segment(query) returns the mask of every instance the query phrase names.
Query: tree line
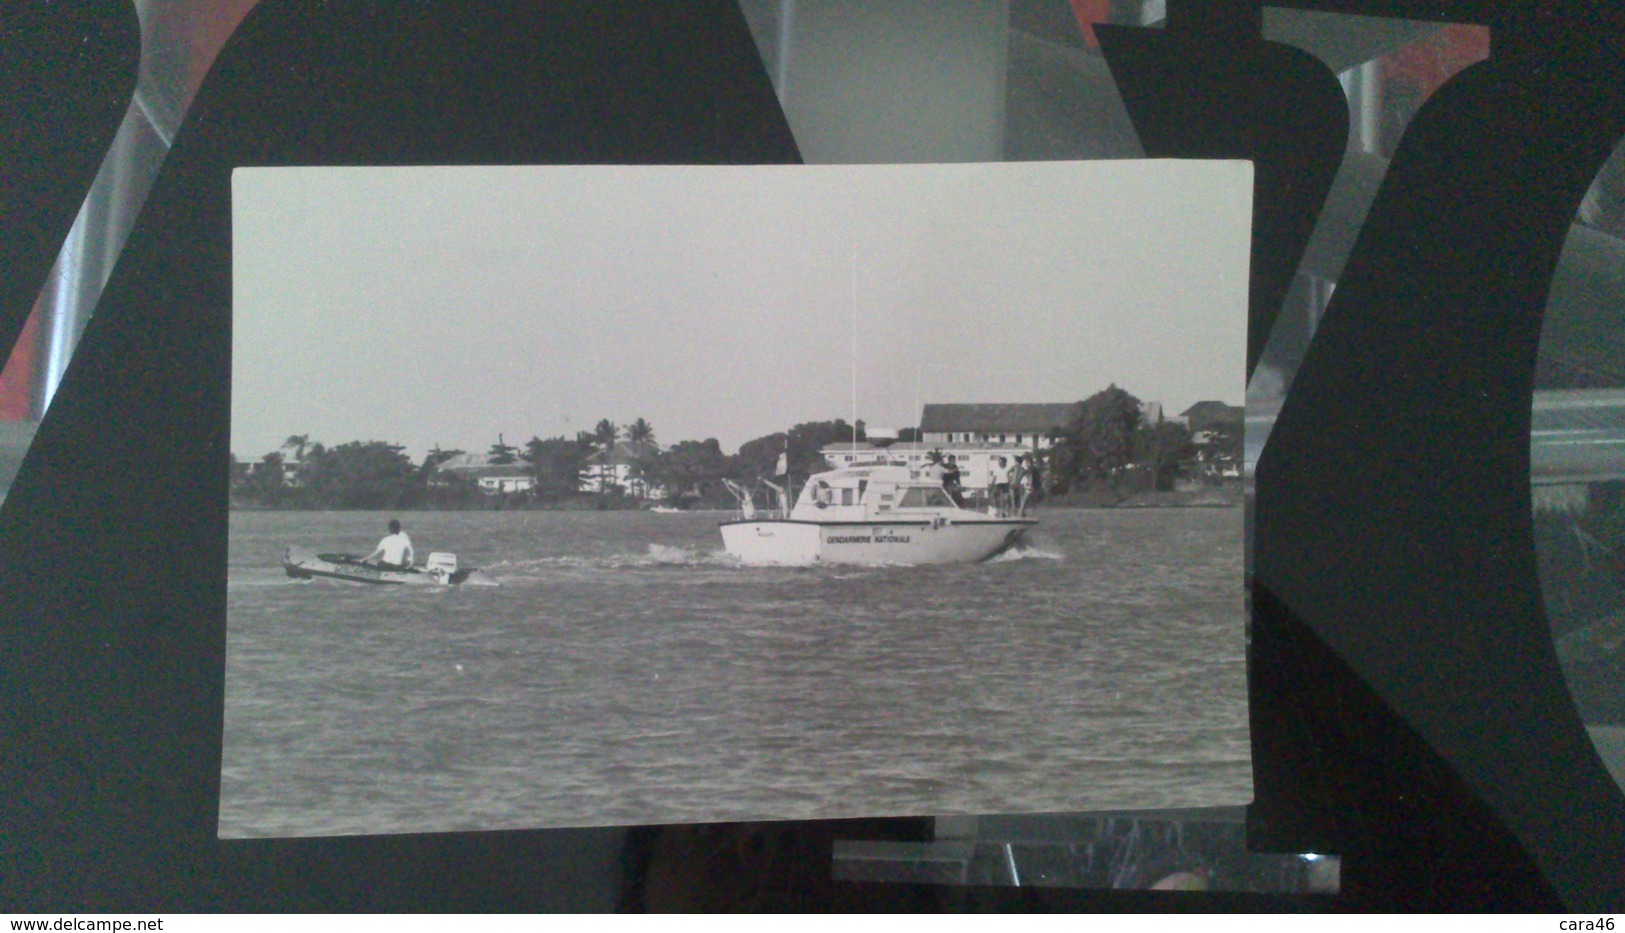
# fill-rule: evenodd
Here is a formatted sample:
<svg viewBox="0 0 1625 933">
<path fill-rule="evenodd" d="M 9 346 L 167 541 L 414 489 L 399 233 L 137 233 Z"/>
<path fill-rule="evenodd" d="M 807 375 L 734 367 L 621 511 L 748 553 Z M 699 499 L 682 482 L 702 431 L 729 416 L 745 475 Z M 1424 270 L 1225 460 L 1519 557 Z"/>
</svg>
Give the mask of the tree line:
<svg viewBox="0 0 1625 933">
<path fill-rule="evenodd" d="M 298 434 L 254 463 L 231 459 L 231 491 L 234 506 L 250 508 L 394 510 L 464 508 L 626 508 L 640 505 L 640 491 L 663 489 L 669 502 L 688 508 L 727 507 L 735 502 L 723 483 L 724 478 L 750 486 L 774 476 L 780 455 L 787 454 L 789 473 L 802 477 L 825 468 L 820 451 L 826 444 L 854 438 L 853 427 L 841 419 L 800 424 L 790 430 L 749 440 L 734 454 L 725 454 L 716 438 L 680 441 L 665 448 L 657 447 L 653 426 L 641 417 L 624 429 L 607 419 L 600 420 L 593 431 L 547 438 L 533 437 L 523 445 L 507 444 L 501 437 L 485 454 L 484 463 L 494 466 L 517 466 L 516 474 L 535 480 L 529 490 L 497 494 L 479 488 L 477 480 L 441 467 L 467 451 L 434 448 L 418 463 L 406 455 L 404 446 L 382 441 L 351 441 L 331 447 Z M 622 438 L 639 450 L 622 482 L 591 459 L 611 451 Z M 866 440 L 862 421 L 857 422 L 856 437 Z"/>
<path fill-rule="evenodd" d="M 1045 459 L 1051 492 L 1065 494 L 1074 490 L 1107 489 L 1120 500 L 1135 492 L 1171 490 L 1181 480 L 1220 482 L 1227 475 L 1240 473 L 1244 454 L 1244 421 L 1238 420 L 1212 424 L 1199 444 L 1191 426 L 1172 420 L 1146 421 L 1141 400 L 1114 384 L 1079 403 L 1073 422 L 1049 432 L 1050 447 Z"/>
<path fill-rule="evenodd" d="M 232 505 L 247 508 L 402 510 L 496 508 L 636 508 L 650 490 L 663 490 L 667 501 L 688 509 L 732 506 L 724 479 L 750 486 L 778 475 L 781 454 L 795 480 L 828 468 L 820 451 L 830 443 L 868 440 L 861 420 L 854 426 L 840 419 L 810 422 L 745 442 L 734 454 L 725 453 L 715 438 L 681 441 L 664 448 L 656 445 L 654 427 L 641 417 L 623 429 L 607 418 L 574 436 L 534 437 L 522 445 L 509 445 L 500 437 L 484 455 L 485 464 L 516 467 L 515 474 L 535 480 L 531 489 L 500 494 L 481 489 L 476 480 L 442 467 L 466 451 L 435 449 L 415 463 L 400 445 L 382 441 L 352 441 L 330 446 L 298 434 L 255 462 L 231 461 Z M 1211 479 L 1241 464 L 1242 425 L 1219 425 L 1206 444 L 1197 445 L 1189 427 L 1175 421 L 1146 422 L 1138 398 L 1113 385 L 1078 403 L 1075 419 L 1050 431 L 1041 469 L 1050 493 L 1105 488 L 1120 498 L 1141 490 L 1168 489 L 1182 479 Z M 593 457 L 609 452 L 624 438 L 638 452 L 623 476 L 593 464 Z M 899 440 L 914 440 L 919 433 L 911 428 Z"/>
</svg>

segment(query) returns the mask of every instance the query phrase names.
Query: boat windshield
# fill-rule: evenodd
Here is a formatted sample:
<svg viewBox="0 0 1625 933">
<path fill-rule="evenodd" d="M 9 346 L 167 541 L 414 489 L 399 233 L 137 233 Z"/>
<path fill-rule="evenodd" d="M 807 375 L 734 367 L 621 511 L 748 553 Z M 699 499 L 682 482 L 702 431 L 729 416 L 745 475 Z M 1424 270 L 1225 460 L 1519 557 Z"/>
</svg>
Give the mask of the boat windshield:
<svg viewBox="0 0 1625 933">
<path fill-rule="evenodd" d="M 954 508 L 954 503 L 941 487 L 910 487 L 905 490 L 897 505 L 900 508 Z"/>
</svg>

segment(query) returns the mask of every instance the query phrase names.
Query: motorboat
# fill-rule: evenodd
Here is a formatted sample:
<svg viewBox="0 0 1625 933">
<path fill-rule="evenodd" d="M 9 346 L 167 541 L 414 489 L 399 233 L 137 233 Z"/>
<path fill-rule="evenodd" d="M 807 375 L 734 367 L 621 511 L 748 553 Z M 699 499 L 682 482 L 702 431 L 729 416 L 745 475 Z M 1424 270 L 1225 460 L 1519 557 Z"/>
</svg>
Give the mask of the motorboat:
<svg viewBox="0 0 1625 933">
<path fill-rule="evenodd" d="M 850 466 L 811 475 L 792 508 L 787 490 L 771 483 L 779 508 L 758 510 L 753 492 L 733 483 L 728 484 L 740 503 L 740 512 L 719 525 L 727 552 L 743 564 L 804 566 L 822 564 L 915 565 L 983 562 L 1016 545 L 1037 520 L 1012 507 L 965 508 L 946 491 L 936 470 L 893 463 Z"/>
<path fill-rule="evenodd" d="M 476 567 L 458 567 L 457 555 L 444 552 L 432 552 L 423 566 L 396 568 L 367 563 L 360 554 L 318 553 L 308 548 L 290 547 L 285 550 L 283 563 L 286 574 L 295 579 L 325 578 L 365 584 L 390 585 L 473 585 L 496 586 L 499 582 Z"/>
</svg>

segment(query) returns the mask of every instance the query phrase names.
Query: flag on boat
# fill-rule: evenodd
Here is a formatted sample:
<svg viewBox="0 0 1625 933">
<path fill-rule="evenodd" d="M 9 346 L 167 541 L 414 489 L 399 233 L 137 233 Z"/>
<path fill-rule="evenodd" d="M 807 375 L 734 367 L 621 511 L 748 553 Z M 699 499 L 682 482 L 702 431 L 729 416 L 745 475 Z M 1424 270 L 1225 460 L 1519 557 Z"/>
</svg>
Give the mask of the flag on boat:
<svg viewBox="0 0 1625 933">
<path fill-rule="evenodd" d="M 782 452 L 778 457 L 776 464 L 775 470 L 773 475 L 778 476 L 786 475 L 788 471 L 787 452 Z"/>
</svg>

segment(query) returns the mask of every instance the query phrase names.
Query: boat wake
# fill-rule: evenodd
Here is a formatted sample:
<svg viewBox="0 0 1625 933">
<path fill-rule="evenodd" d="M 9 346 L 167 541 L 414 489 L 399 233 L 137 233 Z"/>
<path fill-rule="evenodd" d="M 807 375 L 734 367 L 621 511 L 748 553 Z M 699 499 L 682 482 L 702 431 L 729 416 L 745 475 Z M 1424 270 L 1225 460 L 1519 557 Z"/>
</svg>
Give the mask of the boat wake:
<svg viewBox="0 0 1625 933">
<path fill-rule="evenodd" d="M 621 553 L 602 555 L 567 555 L 499 562 L 489 565 L 489 570 L 507 575 L 563 570 L 618 570 L 646 568 L 711 567 L 735 567 L 738 563 L 723 551 L 650 543 L 644 553 Z"/>
<path fill-rule="evenodd" d="M 651 542 L 648 546 L 647 553 L 633 559 L 631 565 L 638 566 L 667 565 L 683 565 L 730 566 L 735 563 L 723 550 L 704 551 L 700 549 L 663 545 Z"/>
<path fill-rule="evenodd" d="M 595 555 L 563 555 L 498 562 L 487 565 L 487 570 L 507 581 L 522 580 L 541 580 L 551 576 L 610 571 L 632 571 L 705 570 L 718 569 L 735 570 L 790 569 L 813 570 L 840 575 L 865 575 L 888 568 L 909 568 L 915 565 L 882 563 L 859 565 L 828 565 L 812 568 L 799 568 L 768 565 L 754 567 L 743 563 L 722 549 L 648 543 L 644 552 L 626 552 Z M 1022 545 L 989 559 L 986 564 L 1028 560 L 1065 560 L 1062 552 L 1028 545 Z"/>
<path fill-rule="evenodd" d="M 1063 553 L 1036 546 L 1020 545 L 995 556 L 989 559 L 986 563 L 998 563 L 1027 560 L 1043 560 L 1062 561 L 1066 559 Z"/>
</svg>

